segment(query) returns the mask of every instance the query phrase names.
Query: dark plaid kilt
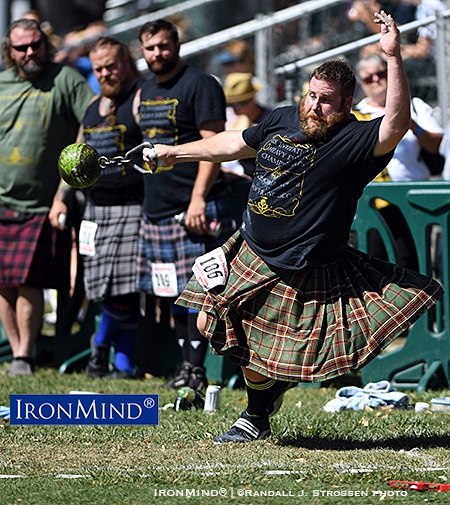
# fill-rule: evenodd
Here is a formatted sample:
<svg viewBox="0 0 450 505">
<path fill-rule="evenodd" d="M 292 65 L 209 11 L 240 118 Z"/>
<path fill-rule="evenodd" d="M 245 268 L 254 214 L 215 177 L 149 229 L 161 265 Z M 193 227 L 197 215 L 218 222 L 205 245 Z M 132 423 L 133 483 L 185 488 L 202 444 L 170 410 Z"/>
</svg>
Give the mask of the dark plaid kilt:
<svg viewBox="0 0 450 505">
<path fill-rule="evenodd" d="M 370 256 L 349 247 L 341 259 L 329 264 L 313 264 L 299 271 L 278 273 L 272 270 L 251 250 L 237 231 L 223 247 L 229 263 L 230 274 L 226 287 L 205 293 L 193 276 L 176 303 L 206 313 L 207 318 L 206 335 L 209 339 L 214 352 L 227 355 L 234 361 L 264 375 L 278 379 L 303 382 L 320 381 L 355 371 L 364 366 L 413 323 L 444 294 L 441 285 L 433 279 Z"/>
<path fill-rule="evenodd" d="M 109 206 L 96 206 L 88 201 L 85 209 L 83 218 L 98 224 L 95 239 L 95 256 L 82 256 L 84 269 L 84 282 L 87 297 L 91 300 L 98 301 L 102 300 L 107 296 L 117 296 L 137 292 L 136 281 L 136 264 L 139 226 L 142 215 L 142 205 L 136 204 Z"/>
<path fill-rule="evenodd" d="M 71 238 L 69 230 L 60 231 L 52 227 L 46 214 L 36 214 L 21 223 L 10 223 L 0 222 L 0 287 L 7 288 L 25 285 L 41 288 L 68 289 L 70 281 L 70 258 Z"/>
<path fill-rule="evenodd" d="M 182 293 L 192 274 L 192 267 L 197 257 L 220 246 L 232 235 L 234 228 L 230 209 L 227 200 L 207 201 L 206 212 L 207 220 L 219 220 L 222 224 L 222 231 L 219 237 L 191 234 L 172 217 L 156 221 L 151 221 L 144 215 L 139 232 L 139 241 L 137 270 L 138 274 L 138 286 L 141 291 L 153 294 L 151 262 L 174 263 L 176 268 L 178 293 Z"/>
</svg>

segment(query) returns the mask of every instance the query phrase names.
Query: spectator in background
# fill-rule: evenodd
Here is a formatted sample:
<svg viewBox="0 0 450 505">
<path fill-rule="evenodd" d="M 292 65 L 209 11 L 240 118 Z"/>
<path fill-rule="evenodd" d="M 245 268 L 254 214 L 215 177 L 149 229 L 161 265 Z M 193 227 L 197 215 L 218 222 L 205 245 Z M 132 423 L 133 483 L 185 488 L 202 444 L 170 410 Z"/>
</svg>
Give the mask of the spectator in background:
<svg viewBox="0 0 450 505">
<path fill-rule="evenodd" d="M 430 95 L 428 91 L 429 85 L 423 86 L 420 82 L 422 77 L 436 77 L 436 50 L 437 28 L 435 22 L 418 28 L 416 40 L 412 43 L 402 45 L 402 56 L 404 60 L 405 68 L 410 84 L 411 92 L 412 96 L 429 96 L 429 98 L 435 100 L 437 96 L 435 88 Z M 417 0 L 416 19 L 419 20 L 435 15 L 437 11 L 442 11 L 446 9 L 445 3 L 440 0 Z"/>
<path fill-rule="evenodd" d="M 79 71 L 86 79 L 93 91 L 98 95 L 101 91 L 101 87 L 93 70 L 91 61 L 89 57 L 89 52 L 96 41 L 107 33 L 107 25 L 102 21 L 95 21 L 82 30 L 69 32 L 64 36 L 63 41 L 56 55 L 56 60 L 61 63 L 69 65 Z"/>
<path fill-rule="evenodd" d="M 442 129 L 435 118 L 431 107 L 419 98 L 413 97 L 411 101 L 411 113 L 410 128 L 397 145 L 393 157 L 385 169 L 375 180 L 379 182 L 386 181 L 408 181 L 425 180 L 430 177 L 430 171 L 421 156 L 422 148 L 434 153 L 438 152 L 443 133 Z M 361 59 L 357 65 L 357 76 L 365 96 L 352 110 L 358 119 L 367 120 L 382 116 L 386 113 L 387 83 L 387 62 L 380 54 L 371 54 Z M 397 261 L 402 266 L 418 271 L 418 262 L 413 239 L 406 219 L 397 207 L 381 200 L 377 200 L 377 207 L 392 232 L 396 243 L 398 256 Z M 387 255 L 378 232 L 374 231 L 369 236 L 369 252 L 383 259 L 387 259 Z"/>
<path fill-rule="evenodd" d="M 237 117 L 236 122 L 227 125 L 228 129 L 244 129 L 253 124 L 260 122 L 270 113 L 270 109 L 258 103 L 257 98 L 257 93 L 261 90 L 261 85 L 254 81 L 254 75 L 250 72 L 235 72 L 227 75 L 224 84 L 224 92 L 227 106 L 231 107 L 234 110 Z"/>
<path fill-rule="evenodd" d="M 81 225 L 79 249 L 83 259 L 85 291 L 88 299 L 101 303 L 101 317 L 99 330 L 93 339 L 91 355 L 86 370 L 87 377 L 138 379 L 144 377 L 136 367 L 135 346 L 139 322 L 139 295 L 136 285 L 136 266 L 138 230 L 142 214 L 143 186 L 142 175 L 130 166 L 111 162 L 101 173 L 97 183 L 85 189 L 86 205 Z M 87 143 L 96 149 L 99 155 L 111 159 L 122 155 L 142 142 L 141 132 L 133 111 L 133 100 L 141 83 L 139 74 L 126 44 L 112 37 L 102 37 L 94 43 L 89 54 L 94 74 L 100 84 L 102 91 L 88 107 L 83 119 L 81 135 L 77 141 Z M 110 373 L 109 362 L 111 346 L 115 351 L 115 369 Z M 62 200 L 72 190 L 62 182 L 59 195 Z"/>
<path fill-rule="evenodd" d="M 393 13 L 394 17 L 399 25 L 413 21 L 416 17 L 416 9 L 418 0 L 361 0 L 352 0 L 347 11 L 347 16 L 349 20 L 360 25 L 362 29 L 361 36 L 367 36 L 374 33 L 377 33 L 377 29 L 373 22 L 373 13 L 381 8 L 386 9 Z"/>
<path fill-rule="evenodd" d="M 254 82 L 253 74 L 249 72 L 236 72 L 227 75 L 224 84 L 224 92 L 228 110 L 233 109 L 232 120 L 228 120 L 226 124 L 226 130 L 242 130 L 262 121 L 269 115 L 271 109 L 260 104 L 257 99 L 258 91 L 262 88 L 259 84 Z M 242 214 L 245 209 L 251 182 L 255 168 L 255 157 L 221 163 L 221 169 L 225 174 L 230 186 L 229 197 L 234 219 L 238 228 L 242 222 Z"/>
<path fill-rule="evenodd" d="M 71 239 L 69 230 L 59 223 L 59 215 L 66 212 L 58 202 L 52 202 L 60 180 L 57 163 L 60 152 L 66 145 L 75 141 L 78 129 L 86 107 L 93 94 L 83 77 L 70 68 L 51 62 L 52 49 L 47 36 L 35 20 L 22 19 L 12 22 L 2 40 L 2 57 L 7 69 L 0 73 L 0 106 L 1 114 L 0 139 L 0 296 L 0 316 L 13 353 L 13 360 L 9 369 L 10 375 L 30 375 L 34 369 L 33 351 L 41 327 L 44 309 L 43 288 L 67 289 L 70 281 L 69 266 Z"/>
<path fill-rule="evenodd" d="M 38 11 L 34 9 L 30 9 L 30 10 L 24 13 L 21 17 L 24 19 L 33 19 L 39 23 L 42 30 L 47 36 L 49 41 L 54 48 L 59 48 L 62 41 L 61 37 L 55 34 L 52 25 L 47 21 L 43 21 Z"/>
<path fill-rule="evenodd" d="M 258 103 L 257 98 L 257 94 L 261 87 L 259 84 L 254 82 L 253 74 L 249 72 L 237 72 L 227 74 L 224 85 L 224 92 L 227 106 L 233 110 L 232 120 L 227 121 L 226 126 L 226 130 L 242 130 L 252 125 L 260 122 L 269 115 L 271 109 Z M 231 173 L 240 176 L 252 177 L 256 161 L 252 158 L 247 160 L 234 161 L 222 163 L 222 170 L 226 173 Z"/>
<path fill-rule="evenodd" d="M 225 193 L 226 183 L 219 164 L 207 162 L 189 162 L 159 170 L 154 176 L 144 177 L 145 190 L 143 219 L 140 230 L 138 261 L 138 285 L 141 291 L 159 297 L 168 297 L 174 300 L 187 284 L 196 258 L 224 242 L 232 234 L 232 219 Z M 140 123 L 144 140 L 172 145 L 179 145 L 213 135 L 225 128 L 225 101 L 222 88 L 215 78 L 185 64 L 179 56 L 180 44 L 177 27 L 166 19 L 143 24 L 139 35 L 143 54 L 151 73 L 142 87 L 140 102 Z M 208 346 L 205 337 L 201 335 L 196 326 L 197 312 L 173 306 L 173 318 L 183 360 L 166 386 L 176 389 L 186 385 L 198 390 L 204 390 L 207 384 L 204 361 Z M 221 234 L 211 235 L 210 222 L 221 222 Z"/>
<path fill-rule="evenodd" d="M 443 134 L 443 130 L 434 116 L 433 108 L 421 99 L 413 96 L 411 102 L 411 117 L 410 128 L 397 146 L 394 156 L 387 166 L 388 173 L 392 181 L 406 181 L 425 180 L 430 177 L 430 172 L 426 164 L 421 157 L 420 152 L 422 148 L 432 153 L 438 153 Z M 362 58 L 357 65 L 357 71 L 358 79 L 365 96 L 355 107 L 354 111 L 359 117 L 370 118 L 377 117 L 385 114 L 387 87 L 387 64 L 380 54 L 373 54 Z"/>
<path fill-rule="evenodd" d="M 255 68 L 255 61 L 253 49 L 248 42 L 243 39 L 234 39 L 223 46 L 218 54 L 213 59 L 213 64 L 218 67 L 219 78 L 224 79 L 228 74 L 236 72 L 249 72 L 254 76 Z"/>
<path fill-rule="evenodd" d="M 32 19 L 39 23 L 41 28 L 46 34 L 50 43 L 54 48 L 58 48 L 61 42 L 61 38 L 54 34 L 51 25 L 47 22 L 43 23 L 38 11 L 34 9 L 31 9 L 20 16 L 24 19 Z M 44 314 L 44 322 L 48 325 L 55 326 L 57 319 L 57 294 L 56 290 L 50 289 L 44 289 L 44 304 L 50 306 L 50 311 Z"/>
<path fill-rule="evenodd" d="M 423 87 L 420 81 L 425 76 L 436 76 L 435 51 L 437 32 L 436 23 L 420 27 L 412 41 L 401 45 L 402 56 L 409 82 L 412 96 L 428 96 L 427 86 Z M 405 1 L 389 2 L 396 5 L 398 11 L 403 13 L 401 17 L 396 17 L 398 24 L 404 24 L 415 19 L 420 20 L 433 15 L 438 11 L 444 10 L 447 6 L 440 0 L 409 0 Z M 355 0 L 349 10 L 348 15 L 351 20 L 362 22 L 373 34 L 373 12 L 385 7 L 377 0 L 371 0 L 364 2 L 360 0 Z M 361 52 L 361 57 L 373 53 L 380 53 L 379 43 L 364 47 Z M 436 94 L 434 90 L 431 94 L 431 98 L 435 98 Z"/>
</svg>

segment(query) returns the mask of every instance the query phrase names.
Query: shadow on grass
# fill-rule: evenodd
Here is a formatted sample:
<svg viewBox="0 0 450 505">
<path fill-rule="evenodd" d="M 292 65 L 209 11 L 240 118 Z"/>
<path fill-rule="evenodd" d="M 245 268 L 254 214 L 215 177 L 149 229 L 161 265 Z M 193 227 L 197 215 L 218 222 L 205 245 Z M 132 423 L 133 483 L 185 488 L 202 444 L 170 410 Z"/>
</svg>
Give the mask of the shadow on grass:
<svg viewBox="0 0 450 505">
<path fill-rule="evenodd" d="M 427 436 L 405 437 L 405 436 L 373 440 L 361 441 L 335 438 L 331 439 L 316 437 L 304 437 L 300 436 L 293 438 L 284 438 L 278 441 L 278 445 L 283 446 L 288 446 L 299 447 L 307 449 L 343 451 L 354 450 L 368 450 L 377 449 L 410 450 L 419 447 L 423 449 L 437 448 L 444 447 L 448 448 L 450 445 L 450 435 L 443 436 L 439 435 L 432 435 L 428 437 Z"/>
</svg>

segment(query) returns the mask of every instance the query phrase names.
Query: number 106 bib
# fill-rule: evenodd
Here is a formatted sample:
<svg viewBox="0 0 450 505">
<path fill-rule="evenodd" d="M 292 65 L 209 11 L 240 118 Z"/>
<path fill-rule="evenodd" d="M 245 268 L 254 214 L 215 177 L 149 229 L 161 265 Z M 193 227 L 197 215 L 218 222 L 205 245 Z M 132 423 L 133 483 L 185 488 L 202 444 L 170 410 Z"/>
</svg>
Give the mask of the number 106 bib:
<svg viewBox="0 0 450 505">
<path fill-rule="evenodd" d="M 228 277 L 228 268 L 226 259 L 223 251 L 220 247 L 197 258 L 192 269 L 197 280 L 206 292 L 207 291 L 217 286 L 225 285 Z"/>
</svg>

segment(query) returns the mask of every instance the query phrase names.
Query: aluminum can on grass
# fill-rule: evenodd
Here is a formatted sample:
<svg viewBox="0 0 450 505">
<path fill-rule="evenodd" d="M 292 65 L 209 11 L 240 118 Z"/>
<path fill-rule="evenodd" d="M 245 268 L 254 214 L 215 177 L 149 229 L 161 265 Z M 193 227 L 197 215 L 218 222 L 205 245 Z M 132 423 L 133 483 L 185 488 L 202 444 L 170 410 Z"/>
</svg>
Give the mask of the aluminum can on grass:
<svg viewBox="0 0 450 505">
<path fill-rule="evenodd" d="M 220 406 L 220 399 L 221 387 L 217 385 L 209 385 L 206 390 L 205 397 L 204 412 L 211 412 L 219 410 Z"/>
</svg>

